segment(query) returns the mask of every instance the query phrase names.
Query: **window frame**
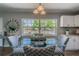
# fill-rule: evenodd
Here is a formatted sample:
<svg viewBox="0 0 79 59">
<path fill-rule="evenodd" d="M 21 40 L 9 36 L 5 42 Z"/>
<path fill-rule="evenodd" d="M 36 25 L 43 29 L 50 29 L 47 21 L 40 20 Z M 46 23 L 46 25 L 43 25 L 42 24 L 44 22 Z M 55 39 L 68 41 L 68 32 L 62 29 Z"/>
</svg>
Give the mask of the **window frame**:
<svg viewBox="0 0 79 59">
<path fill-rule="evenodd" d="M 23 24 L 22 22 L 23 20 L 33 20 L 34 21 L 34 20 L 38 20 L 39 19 L 23 18 L 21 19 L 21 27 L 22 29 L 21 30 L 22 30 L 22 35 L 26 35 L 26 34 L 34 34 L 32 32 L 31 33 L 24 33 Z M 58 22 L 57 22 L 57 19 L 52 19 L 51 17 L 50 20 L 55 20 L 56 21 L 56 27 L 55 26 L 53 30 L 48 30 L 50 33 L 52 31 L 56 33 L 55 35 L 57 35 L 57 27 L 58 27 Z M 33 31 L 36 31 L 38 33 L 38 29 L 37 30 L 33 30 L 33 27 L 29 27 L 27 26 L 27 32 L 28 30 L 32 29 Z M 48 20 L 48 19 L 41 19 L 41 20 Z M 41 29 L 45 27 L 41 27 Z M 43 30 L 43 31 L 46 31 L 46 30 Z M 30 28 L 30 29 L 28 29 L 28 28 Z M 45 32 L 43 33 L 44 34 Z M 38 27 L 37 27 L 38 28 Z M 54 30 L 54 31 L 53 30 Z"/>
</svg>

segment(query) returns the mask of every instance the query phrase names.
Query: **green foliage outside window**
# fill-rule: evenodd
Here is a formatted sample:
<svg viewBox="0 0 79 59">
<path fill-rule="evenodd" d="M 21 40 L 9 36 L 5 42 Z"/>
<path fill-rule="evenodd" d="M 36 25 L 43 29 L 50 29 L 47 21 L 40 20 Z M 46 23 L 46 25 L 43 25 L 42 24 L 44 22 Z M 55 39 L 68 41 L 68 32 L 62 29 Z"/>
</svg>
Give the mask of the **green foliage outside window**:
<svg viewBox="0 0 79 59">
<path fill-rule="evenodd" d="M 55 28 L 56 26 L 56 21 L 54 20 L 45 20 L 45 22 L 42 22 L 40 23 L 41 27 L 47 28 L 52 29 L 50 28 Z M 39 20 L 34 20 L 33 25 L 32 24 L 33 30 L 35 28 L 39 28 Z M 41 19 L 41 21 L 42 21 L 42 20 Z"/>
<path fill-rule="evenodd" d="M 47 27 L 48 28 L 52 28 L 53 26 L 53 22 L 51 20 L 47 20 L 46 28 Z"/>
<path fill-rule="evenodd" d="M 33 26 L 31 27 L 35 28 L 39 28 L 39 20 L 34 20 L 33 25 L 32 23 Z"/>
<path fill-rule="evenodd" d="M 46 21 L 42 20 L 44 21 L 41 20 L 41 27 L 45 28 L 46 26 Z"/>
</svg>

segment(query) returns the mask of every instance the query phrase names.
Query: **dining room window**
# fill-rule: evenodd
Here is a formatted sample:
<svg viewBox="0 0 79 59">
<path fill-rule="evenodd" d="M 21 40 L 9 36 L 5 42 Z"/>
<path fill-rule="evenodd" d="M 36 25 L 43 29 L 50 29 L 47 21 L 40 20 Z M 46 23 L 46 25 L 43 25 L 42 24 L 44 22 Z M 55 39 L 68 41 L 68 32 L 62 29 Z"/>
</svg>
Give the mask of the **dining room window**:
<svg viewBox="0 0 79 59">
<path fill-rule="evenodd" d="M 57 35 L 57 19 L 42 19 L 41 18 L 40 23 L 39 23 L 39 20 L 37 19 L 30 19 L 24 18 L 21 20 L 22 26 L 22 34 L 25 35 L 37 33 L 39 33 L 39 25 L 40 24 L 40 28 L 40 32 L 44 34 Z"/>
</svg>

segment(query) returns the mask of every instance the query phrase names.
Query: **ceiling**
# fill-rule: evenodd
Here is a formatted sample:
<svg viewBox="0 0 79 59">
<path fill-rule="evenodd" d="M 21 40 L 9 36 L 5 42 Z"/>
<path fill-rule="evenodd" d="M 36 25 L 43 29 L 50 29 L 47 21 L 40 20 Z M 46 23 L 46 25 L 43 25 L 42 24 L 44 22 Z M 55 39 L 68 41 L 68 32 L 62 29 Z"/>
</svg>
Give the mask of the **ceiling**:
<svg viewBox="0 0 79 59">
<path fill-rule="evenodd" d="M 45 10 L 49 13 L 74 13 L 79 11 L 79 3 L 42 3 L 43 6 L 44 4 Z M 38 3 L 0 3 L 0 12 L 32 12 L 38 5 Z"/>
</svg>

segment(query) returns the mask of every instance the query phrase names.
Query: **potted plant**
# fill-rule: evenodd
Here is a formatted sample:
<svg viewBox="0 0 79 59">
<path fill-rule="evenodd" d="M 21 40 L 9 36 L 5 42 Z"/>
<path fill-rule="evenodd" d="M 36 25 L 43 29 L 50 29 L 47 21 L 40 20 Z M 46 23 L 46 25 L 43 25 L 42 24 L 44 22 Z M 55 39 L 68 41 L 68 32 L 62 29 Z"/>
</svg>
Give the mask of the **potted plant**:
<svg viewBox="0 0 79 59">
<path fill-rule="evenodd" d="M 66 35 L 69 35 L 69 28 L 65 28 L 65 31 Z"/>
</svg>

